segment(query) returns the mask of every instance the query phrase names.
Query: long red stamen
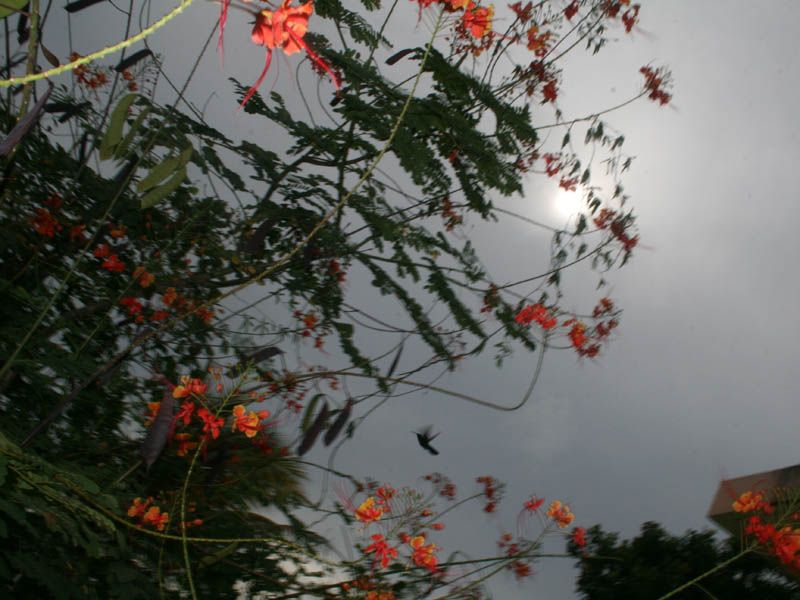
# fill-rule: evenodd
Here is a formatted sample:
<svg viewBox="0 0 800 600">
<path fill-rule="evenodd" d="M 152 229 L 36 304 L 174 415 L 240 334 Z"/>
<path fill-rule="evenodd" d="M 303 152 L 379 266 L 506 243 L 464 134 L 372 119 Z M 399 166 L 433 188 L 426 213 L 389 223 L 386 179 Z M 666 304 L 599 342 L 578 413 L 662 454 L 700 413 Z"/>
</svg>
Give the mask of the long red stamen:
<svg viewBox="0 0 800 600">
<path fill-rule="evenodd" d="M 308 54 L 315 63 L 323 68 L 331 77 L 336 87 L 338 95 L 340 88 L 340 83 L 338 78 L 325 61 L 324 61 L 315 53 L 310 49 L 303 39 L 298 37 L 289 30 L 289 34 L 293 41 L 299 46 L 305 49 Z"/>
<path fill-rule="evenodd" d="M 223 49 L 223 40 L 224 30 L 227 18 L 227 13 L 230 0 L 221 0 L 220 14 L 219 19 L 219 27 L 218 50 L 220 53 L 221 59 L 222 61 Z"/>
<path fill-rule="evenodd" d="M 241 110 L 242 108 L 253 95 L 264 79 L 270 66 L 272 53 L 271 49 L 267 49 L 267 55 L 266 64 L 263 71 L 255 84 L 250 89 L 245 96 L 238 110 Z"/>
</svg>

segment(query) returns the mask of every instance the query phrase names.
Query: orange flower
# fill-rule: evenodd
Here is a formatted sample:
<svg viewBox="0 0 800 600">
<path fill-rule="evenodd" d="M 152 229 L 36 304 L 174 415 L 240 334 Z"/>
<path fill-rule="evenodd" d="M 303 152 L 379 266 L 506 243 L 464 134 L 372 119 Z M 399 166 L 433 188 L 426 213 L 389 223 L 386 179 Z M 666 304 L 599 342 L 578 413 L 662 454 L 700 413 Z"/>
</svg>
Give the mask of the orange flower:
<svg viewBox="0 0 800 600">
<path fill-rule="evenodd" d="M 162 296 L 162 301 L 165 305 L 170 306 L 174 302 L 177 297 L 177 295 L 174 287 L 170 287 L 165 290 L 165 292 Z"/>
<path fill-rule="evenodd" d="M 198 446 L 198 442 L 191 441 L 191 434 L 187 433 L 179 433 L 175 435 L 175 439 L 178 441 L 179 445 L 177 452 L 177 456 L 187 456 L 188 452 Z"/>
<path fill-rule="evenodd" d="M 147 406 L 149 412 L 146 415 L 147 421 L 145 422 L 145 426 L 151 425 L 154 421 L 158 413 L 159 409 L 161 405 L 161 402 L 150 402 Z"/>
<path fill-rule="evenodd" d="M 149 497 L 146 501 L 142 502 L 141 498 L 137 497 L 133 501 L 132 505 L 127 512 L 129 517 L 138 517 L 142 515 L 145 511 L 150 503 L 152 502 L 153 498 Z"/>
<path fill-rule="evenodd" d="M 474 2 L 470 1 L 466 8 L 463 18 L 464 25 L 470 32 L 473 37 L 477 38 L 481 38 L 491 31 L 491 23 L 493 16 L 493 4 L 486 8 L 477 6 Z"/>
<path fill-rule="evenodd" d="M 141 525 L 147 524 L 151 525 L 159 530 L 163 530 L 169 518 L 168 513 L 161 513 L 159 507 L 153 506 L 146 511 L 142 517 Z"/>
<path fill-rule="evenodd" d="M 110 234 L 113 238 L 118 239 L 126 236 L 127 226 L 121 224 L 117 226 L 111 225 L 110 228 Z"/>
<path fill-rule="evenodd" d="M 147 272 L 143 266 L 138 266 L 135 270 L 133 274 L 133 278 L 139 280 L 140 287 L 148 287 L 154 282 L 155 276 Z"/>
<path fill-rule="evenodd" d="M 235 419 L 232 428 L 240 431 L 250 438 L 254 437 L 262 428 L 259 424 L 260 420 L 269 417 L 269 411 L 261 411 L 257 414 L 251 410 L 248 414 L 244 405 L 241 404 L 234 407 L 233 412 Z"/>
<path fill-rule="evenodd" d="M 289 6 L 291 0 L 284 0 L 277 10 L 263 10 L 257 15 L 251 38 L 254 43 L 265 46 L 267 50 L 266 64 L 262 73 L 254 86 L 248 91 L 243 100 L 240 108 L 250 99 L 262 82 L 270 66 L 272 50 L 277 47 L 282 49 L 286 54 L 292 54 L 302 49 L 306 50 L 314 63 L 331 75 L 338 92 L 339 86 L 339 81 L 330 68 L 320 57 L 309 48 L 303 39 L 307 29 L 308 20 L 313 11 L 313 0 L 296 7 Z M 221 23 L 225 19 L 221 14 Z"/>
<path fill-rule="evenodd" d="M 197 310 L 196 314 L 203 322 L 207 324 L 211 322 L 215 315 L 214 310 L 204 307 Z"/>
<path fill-rule="evenodd" d="M 751 512 L 757 510 L 762 510 L 766 507 L 771 508 L 768 503 L 764 501 L 765 492 L 754 493 L 751 491 L 746 491 L 740 496 L 738 500 L 733 503 L 733 509 L 737 512 Z"/>
<path fill-rule="evenodd" d="M 180 398 L 189 396 L 193 394 L 200 395 L 204 395 L 208 387 L 208 384 L 203 384 L 201 380 L 196 378 L 191 379 L 187 376 L 183 376 L 181 379 L 181 384 L 177 386 L 173 389 L 173 398 Z"/>
<path fill-rule="evenodd" d="M 574 519 L 574 514 L 570 512 L 569 506 L 563 504 L 559 501 L 554 501 L 550 506 L 546 514 L 546 515 L 554 520 L 561 528 L 568 526 Z"/>
<path fill-rule="evenodd" d="M 409 543 L 414 550 L 412 557 L 416 565 L 423 566 L 432 572 L 437 572 L 438 558 L 435 556 L 436 546 L 432 543 L 426 546 L 424 536 L 420 535 L 411 539 Z"/>
<path fill-rule="evenodd" d="M 374 498 L 371 496 L 364 501 L 356 511 L 355 514 L 356 519 L 365 523 L 365 526 L 374 521 L 380 520 L 383 514 L 382 510 L 374 506 Z"/>
</svg>

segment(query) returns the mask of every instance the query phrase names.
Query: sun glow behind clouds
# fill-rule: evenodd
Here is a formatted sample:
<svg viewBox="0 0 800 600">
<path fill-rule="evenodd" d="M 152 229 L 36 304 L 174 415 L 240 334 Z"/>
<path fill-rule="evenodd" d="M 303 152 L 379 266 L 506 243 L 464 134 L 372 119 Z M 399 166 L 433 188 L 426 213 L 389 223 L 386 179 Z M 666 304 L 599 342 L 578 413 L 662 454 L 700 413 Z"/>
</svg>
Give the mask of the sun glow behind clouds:
<svg viewBox="0 0 800 600">
<path fill-rule="evenodd" d="M 583 197 L 581 191 L 567 191 L 563 189 L 558 189 L 555 193 L 553 201 L 553 210 L 560 219 L 568 219 L 580 212 L 583 207 Z"/>
</svg>

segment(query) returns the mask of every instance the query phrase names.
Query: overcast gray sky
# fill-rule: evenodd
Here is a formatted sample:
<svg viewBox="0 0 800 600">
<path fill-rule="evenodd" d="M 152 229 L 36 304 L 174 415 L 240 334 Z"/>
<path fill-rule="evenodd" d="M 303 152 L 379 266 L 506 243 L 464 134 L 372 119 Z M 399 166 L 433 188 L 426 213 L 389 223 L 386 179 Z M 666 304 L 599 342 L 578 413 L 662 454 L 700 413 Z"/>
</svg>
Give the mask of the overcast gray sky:
<svg viewBox="0 0 800 600">
<path fill-rule="evenodd" d="M 533 399 L 520 411 L 508 414 L 488 411 L 439 394 L 414 392 L 387 403 L 338 455 L 335 467 L 359 476 L 370 475 L 396 486 L 420 487 L 418 477 L 433 470 L 448 474 L 465 493 L 475 490 L 474 477 L 490 474 L 509 484 L 502 510 L 486 519 L 478 502 L 452 515 L 438 542 L 443 548 L 469 548 L 475 555 L 494 553 L 494 541 L 505 531 L 514 531 L 517 512 L 530 494 L 569 501 L 579 525 L 601 524 L 605 529 L 633 537 L 644 521 L 655 520 L 674 533 L 711 526 L 704 516 L 720 479 L 800 463 L 797 447 L 797 398 L 796 361 L 799 240 L 791 210 L 798 203 L 795 176 L 800 161 L 797 106 L 799 73 L 794 26 L 800 16 L 800 4 L 791 0 L 769 2 L 675 0 L 643 3 L 640 26 L 595 57 L 577 52 L 560 101 L 566 117 L 587 115 L 628 98 L 640 88 L 642 64 L 668 65 L 675 80 L 674 99 L 666 108 L 643 100 L 605 119 L 626 136 L 625 151 L 636 158 L 624 182 L 637 216 L 642 241 L 631 262 L 609 278 L 611 295 L 625 311 L 617 334 L 598 359 L 579 361 L 573 351 L 549 352 Z M 228 135 L 260 135 L 245 115 L 236 115 L 228 75 L 253 83 L 263 67 L 263 52 L 249 43 L 249 27 L 239 15 L 230 17 L 224 67 L 210 51 L 189 94 L 200 105 L 211 97 L 207 110 L 217 126 Z M 519 271 L 537 272 L 546 261 L 548 238 L 508 218 L 490 230 L 469 221 L 459 235 L 475 237 L 497 282 L 511 281 Z M 445 376 L 436 384 L 500 403 L 515 404 L 527 386 L 536 358 L 519 353 L 499 372 L 488 356 Z M 153 38 L 153 47 L 166 55 L 166 69 L 179 76 L 196 53 L 215 19 L 217 7 L 199 2 Z M 567 560 L 548 559 L 537 565 L 535 578 L 518 585 L 509 574 L 488 584 L 498 598 L 572 599 L 574 570 Z M 98 24 L 123 22 L 111 8 L 96 8 L 74 19 L 73 46 L 83 54 L 120 36 Z M 553 209 L 554 185 L 533 181 L 526 197 L 497 201 L 499 206 L 559 225 L 565 220 Z M 417 447 L 409 430 L 430 423 L 443 432 L 436 444 L 442 454 L 431 458 Z M 284 76 L 292 74 L 297 61 L 277 59 L 272 66 Z M 315 449 L 309 456 L 324 463 L 328 455 Z M 594 278 L 574 286 L 591 292 Z M 363 284 L 349 279 L 354 290 Z"/>
</svg>

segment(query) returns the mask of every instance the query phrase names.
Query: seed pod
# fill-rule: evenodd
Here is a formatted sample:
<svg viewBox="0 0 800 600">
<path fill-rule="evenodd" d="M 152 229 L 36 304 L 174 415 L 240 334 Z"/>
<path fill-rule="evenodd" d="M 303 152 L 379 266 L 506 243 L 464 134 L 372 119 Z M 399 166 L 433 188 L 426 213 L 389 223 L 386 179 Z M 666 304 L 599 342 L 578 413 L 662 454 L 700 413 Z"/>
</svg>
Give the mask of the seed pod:
<svg viewBox="0 0 800 600">
<path fill-rule="evenodd" d="M 313 445 L 323 428 L 326 426 L 329 413 L 328 405 L 326 401 L 321 411 L 311 426 L 306 433 L 297 451 L 299 456 L 303 456 Z"/>
<path fill-rule="evenodd" d="M 267 346 L 256 352 L 247 356 L 244 360 L 231 367 L 230 371 L 232 372 L 246 367 L 250 363 L 257 364 L 284 352 L 275 346 Z"/>
<path fill-rule="evenodd" d="M 64 7 L 67 12 L 72 13 L 80 11 L 93 5 L 105 1 L 103 0 L 78 0 L 68 4 Z"/>
<path fill-rule="evenodd" d="M 352 407 L 352 399 L 348 398 L 347 403 L 329 429 L 327 430 L 323 440 L 325 447 L 331 444 L 346 424 L 350 416 Z"/>
<path fill-rule="evenodd" d="M 147 435 L 139 451 L 148 470 L 160 455 L 167 441 L 171 425 L 174 409 L 174 400 L 170 389 L 167 387 L 164 392 L 162 401 L 156 416 L 148 431 Z"/>
<path fill-rule="evenodd" d="M 114 67 L 115 72 L 121 72 L 126 70 L 141 60 L 153 54 L 150 49 L 143 49 L 136 52 L 123 60 Z"/>
<path fill-rule="evenodd" d="M 390 57 L 390 58 L 385 61 L 387 65 L 393 65 L 401 59 L 410 53 L 415 51 L 417 48 L 410 48 L 399 51 Z"/>
</svg>

